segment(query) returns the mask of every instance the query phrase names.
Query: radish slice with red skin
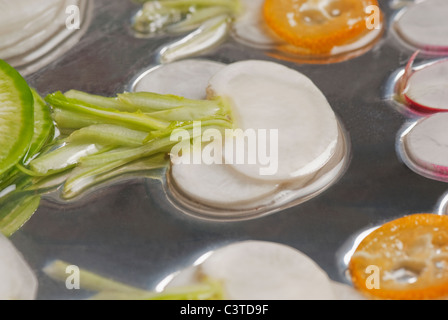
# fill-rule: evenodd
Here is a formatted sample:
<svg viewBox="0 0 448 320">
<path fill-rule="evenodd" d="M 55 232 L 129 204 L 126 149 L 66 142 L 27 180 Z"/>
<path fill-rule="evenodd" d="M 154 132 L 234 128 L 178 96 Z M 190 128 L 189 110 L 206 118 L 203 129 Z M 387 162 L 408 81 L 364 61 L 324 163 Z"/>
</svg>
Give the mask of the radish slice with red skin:
<svg viewBox="0 0 448 320">
<path fill-rule="evenodd" d="M 445 131 L 448 125 L 448 113 L 436 113 L 415 123 L 409 130 L 404 139 L 404 149 L 406 154 L 413 166 L 413 169 L 426 176 L 432 177 L 438 180 L 448 181 L 448 136 Z"/>
<path fill-rule="evenodd" d="M 444 0 L 427 0 L 415 4 L 408 7 L 400 17 L 396 23 L 396 28 L 399 35 L 408 43 L 413 46 L 428 52 L 448 52 L 448 21 L 447 17 L 448 9 L 448 1 Z"/>
<path fill-rule="evenodd" d="M 398 92 L 402 95 L 404 94 L 408 85 L 409 80 L 412 75 L 414 71 L 413 69 L 414 63 L 416 59 L 420 52 L 421 51 L 416 51 L 411 57 L 407 64 L 402 77 L 400 80 L 399 84 L 399 88 Z"/>
<path fill-rule="evenodd" d="M 408 105 L 413 108 L 419 111 L 434 113 L 435 112 L 448 112 L 448 59 L 446 59 L 432 64 L 414 72 L 412 74 L 407 81 L 406 89 L 404 91 L 403 95 Z"/>
</svg>

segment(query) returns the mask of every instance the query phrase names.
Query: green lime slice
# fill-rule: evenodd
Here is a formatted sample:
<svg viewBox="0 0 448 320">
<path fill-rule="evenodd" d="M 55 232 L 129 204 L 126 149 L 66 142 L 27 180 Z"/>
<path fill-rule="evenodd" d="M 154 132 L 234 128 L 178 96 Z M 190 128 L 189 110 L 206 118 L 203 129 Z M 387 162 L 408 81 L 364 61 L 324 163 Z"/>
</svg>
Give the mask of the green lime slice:
<svg viewBox="0 0 448 320">
<path fill-rule="evenodd" d="M 4 61 L 0 59 L 0 176 L 19 162 L 23 158 L 27 151 L 34 132 L 34 105 L 32 92 L 24 79 L 17 71 Z"/>
</svg>

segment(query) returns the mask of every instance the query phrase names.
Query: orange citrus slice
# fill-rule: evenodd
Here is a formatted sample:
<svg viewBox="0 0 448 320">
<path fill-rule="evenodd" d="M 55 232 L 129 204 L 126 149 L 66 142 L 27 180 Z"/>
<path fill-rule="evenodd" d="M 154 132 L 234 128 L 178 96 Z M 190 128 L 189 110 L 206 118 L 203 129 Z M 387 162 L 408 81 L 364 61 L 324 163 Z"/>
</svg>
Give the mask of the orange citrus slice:
<svg viewBox="0 0 448 320">
<path fill-rule="evenodd" d="M 367 8 L 372 5 L 378 6 L 377 0 L 266 0 L 263 8 L 265 21 L 272 30 L 287 42 L 295 46 L 308 49 L 312 53 L 318 54 L 329 53 L 334 47 L 350 43 L 358 39 L 363 35 L 370 31 L 367 25 L 367 20 L 370 15 L 367 11 Z"/>
<path fill-rule="evenodd" d="M 393 300 L 431 300 L 448 298 L 448 216 L 441 216 L 433 214 L 419 214 L 408 216 L 388 223 L 377 229 L 364 239 L 355 252 L 349 264 L 349 269 L 354 286 L 365 295 L 371 298 Z"/>
</svg>

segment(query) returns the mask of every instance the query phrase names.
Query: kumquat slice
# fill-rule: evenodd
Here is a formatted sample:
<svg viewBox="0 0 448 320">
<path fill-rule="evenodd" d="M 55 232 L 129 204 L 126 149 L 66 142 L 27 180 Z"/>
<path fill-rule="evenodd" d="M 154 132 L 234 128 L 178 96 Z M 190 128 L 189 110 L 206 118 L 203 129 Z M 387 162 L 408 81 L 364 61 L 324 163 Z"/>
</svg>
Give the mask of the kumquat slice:
<svg viewBox="0 0 448 320">
<path fill-rule="evenodd" d="M 408 216 L 385 224 L 373 232 L 363 240 L 355 252 L 349 264 L 349 270 L 353 284 L 357 289 L 369 298 L 389 300 L 432 300 L 448 298 L 448 216 L 441 216 L 433 214 L 419 214 Z"/>
<path fill-rule="evenodd" d="M 279 36 L 289 43 L 295 46 L 306 49 L 311 53 L 316 54 L 330 53 L 333 48 L 339 46 L 351 43 L 357 40 L 370 31 L 367 22 L 370 16 L 368 8 L 373 5 L 379 9 L 377 0 L 266 0 L 264 6 L 264 18 L 269 27 Z"/>
</svg>

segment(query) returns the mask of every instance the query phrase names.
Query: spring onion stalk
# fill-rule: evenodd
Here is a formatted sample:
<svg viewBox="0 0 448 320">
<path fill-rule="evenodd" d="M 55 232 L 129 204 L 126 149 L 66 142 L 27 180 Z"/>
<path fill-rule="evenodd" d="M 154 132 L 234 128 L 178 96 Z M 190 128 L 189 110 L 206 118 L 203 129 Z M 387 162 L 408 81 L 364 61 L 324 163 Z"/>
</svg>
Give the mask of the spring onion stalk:
<svg viewBox="0 0 448 320">
<path fill-rule="evenodd" d="M 160 53 L 160 60 L 164 63 L 172 62 L 190 57 L 199 54 L 216 47 L 226 39 L 230 29 L 229 17 L 226 15 L 219 15 L 208 20 L 196 30 L 183 38 L 163 48 Z"/>
<path fill-rule="evenodd" d="M 121 103 L 117 98 L 111 97 L 105 97 L 97 95 L 89 94 L 81 91 L 75 90 L 69 90 L 63 95 L 70 99 L 74 99 L 85 103 L 91 105 L 99 106 L 105 108 L 114 109 L 119 111 L 130 112 L 137 111 L 131 106 Z"/>
<path fill-rule="evenodd" d="M 150 113 L 158 111 L 165 111 L 171 109 L 177 109 L 183 107 L 189 108 L 194 107 L 199 109 L 206 108 L 220 109 L 223 107 L 221 99 L 211 100 L 193 100 L 172 95 L 165 95 L 148 92 L 137 92 L 135 93 L 125 93 L 117 95 L 119 101 L 124 104 L 129 106 L 135 112 L 139 110 L 144 113 Z"/>
<path fill-rule="evenodd" d="M 98 275 L 94 273 L 84 269 L 80 269 L 80 284 L 83 290 L 94 291 L 113 291 L 138 293 L 147 293 L 146 291 L 132 287 L 116 281 Z M 63 261 L 58 260 L 53 262 L 48 265 L 43 269 L 44 273 L 52 279 L 57 281 L 61 281 L 65 282 L 67 279 L 67 268 L 73 265 Z"/>
<path fill-rule="evenodd" d="M 135 112 L 135 113 L 124 112 L 91 105 L 75 99 L 66 98 L 60 91 L 47 96 L 46 100 L 49 104 L 58 108 L 86 115 L 95 117 L 103 121 L 104 123 L 121 125 L 130 129 L 146 131 L 159 130 L 167 127 L 169 123 L 152 118 L 144 114 Z"/>
<path fill-rule="evenodd" d="M 66 110 L 57 108 L 58 107 L 53 107 L 53 118 L 56 123 L 58 128 L 61 132 L 65 134 L 69 134 L 76 130 L 93 125 L 102 124 L 101 119 L 95 117 Z"/>
<path fill-rule="evenodd" d="M 239 13 L 241 6 L 239 0 L 165 0 L 161 1 L 137 1 L 144 4 L 142 9 L 135 18 L 134 25 L 135 30 L 143 34 L 178 33 L 189 31 L 195 29 L 208 20 L 223 15 L 232 17 Z"/>
<path fill-rule="evenodd" d="M 48 174 L 52 174 L 60 172 L 76 166 L 81 158 L 85 157 L 92 154 L 96 154 L 110 149 L 112 147 L 100 145 L 93 143 L 75 143 L 71 144 L 68 144 L 54 151 L 37 158 L 30 162 L 30 168 L 38 175 L 44 176 Z"/>
<path fill-rule="evenodd" d="M 146 144 L 140 147 L 123 149 L 109 152 L 103 154 L 93 155 L 85 157 L 81 160 L 81 164 L 88 165 L 104 165 L 119 160 L 124 161 L 129 163 L 136 160 L 154 155 L 158 153 L 167 153 L 180 141 L 173 141 L 171 134 L 177 130 L 185 130 L 191 139 L 197 138 L 203 132 L 197 132 L 194 127 L 194 123 L 189 122 L 184 125 L 180 126 L 175 129 L 167 130 L 160 133 L 155 133 L 155 137 L 151 138 Z M 201 131 L 205 131 L 209 129 L 216 129 L 222 132 L 226 129 L 232 129 L 233 125 L 231 122 L 225 119 L 216 119 L 212 120 L 201 121 Z"/>
<path fill-rule="evenodd" d="M 166 28 L 167 32 L 172 33 L 181 33 L 191 31 L 199 27 L 208 21 L 221 16 L 230 17 L 232 14 L 232 10 L 227 7 L 218 7 L 208 7 L 194 11 L 185 19 Z"/>
<path fill-rule="evenodd" d="M 143 145 L 149 133 L 134 130 L 115 125 L 101 124 L 85 127 L 72 133 L 67 139 L 67 143 L 81 143 L 89 141 L 101 145 L 109 145 L 129 147 L 135 147 Z"/>
<path fill-rule="evenodd" d="M 125 93 L 109 98 L 72 90 L 64 94 L 58 92 L 48 95 L 44 100 L 33 90 L 32 94 L 34 99 L 34 134 L 29 143 L 28 152 L 19 163 L 5 171 L 0 177 L 0 231 L 9 237 L 29 220 L 38 207 L 42 196 L 60 189 L 63 199 L 72 199 L 95 186 L 124 177 L 139 175 L 149 176 L 149 172 L 154 172 L 158 169 L 164 169 L 169 163 L 167 156 L 175 144 L 180 143 L 170 138 L 178 130 L 185 130 L 191 139 L 196 139 L 203 130 L 212 129 L 224 130 L 233 127 L 233 116 L 229 104 L 225 99 L 217 98 L 210 100 L 192 100 L 170 95 L 162 95 L 151 93 Z M 194 125 L 201 122 L 201 130 L 197 131 Z M 60 135 L 61 132 L 69 135 Z"/>
<path fill-rule="evenodd" d="M 65 199 L 72 199 L 95 186 L 114 180 L 114 179 L 129 175 L 134 176 L 138 173 L 138 176 L 145 176 L 147 172 L 152 172 L 157 169 L 167 168 L 168 162 L 164 154 L 160 154 L 155 156 L 139 160 L 128 164 L 127 161 L 118 160 L 105 165 L 97 165 L 91 166 L 85 165 L 81 165 L 74 169 L 66 179 L 62 192 L 62 197 Z"/>
<path fill-rule="evenodd" d="M 79 269 L 80 279 L 80 285 L 81 289 L 98 293 L 91 298 L 91 300 L 217 300 L 224 298 L 222 283 L 209 279 L 205 279 L 199 284 L 190 286 L 170 289 L 160 293 L 136 288 L 114 280 L 99 275 L 84 269 Z M 57 260 L 51 263 L 43 270 L 45 274 L 54 280 L 64 282 L 67 280 L 67 273 L 66 272 L 71 265 L 66 262 Z"/>
<path fill-rule="evenodd" d="M 153 292 L 145 293 L 121 292 L 103 291 L 90 298 L 90 300 L 115 300 L 124 301 L 128 300 L 135 301 L 189 301 L 218 300 L 224 300 L 224 295 L 221 283 L 216 281 L 208 281 L 200 284 L 170 289 L 160 293 Z"/>
</svg>

